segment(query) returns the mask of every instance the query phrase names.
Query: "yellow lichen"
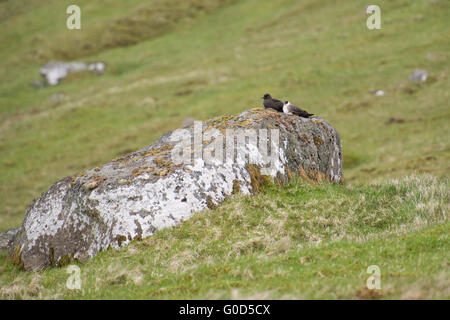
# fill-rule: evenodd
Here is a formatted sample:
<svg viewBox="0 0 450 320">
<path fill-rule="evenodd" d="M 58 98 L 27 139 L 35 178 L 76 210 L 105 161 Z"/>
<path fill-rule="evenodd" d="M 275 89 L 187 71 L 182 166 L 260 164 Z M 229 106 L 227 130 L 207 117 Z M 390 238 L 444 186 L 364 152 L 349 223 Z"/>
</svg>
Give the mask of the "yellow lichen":
<svg viewBox="0 0 450 320">
<path fill-rule="evenodd" d="M 323 143 L 323 141 L 321 137 L 316 135 L 313 135 L 314 142 L 317 147 L 320 147 Z"/>
<path fill-rule="evenodd" d="M 169 171 L 168 169 L 163 169 L 163 170 L 159 172 L 159 176 L 161 177 L 166 176 Z"/>
<path fill-rule="evenodd" d="M 207 196 L 206 199 L 207 207 L 212 210 L 216 208 L 217 207 L 215 203 L 212 200 L 211 196 Z"/>
</svg>

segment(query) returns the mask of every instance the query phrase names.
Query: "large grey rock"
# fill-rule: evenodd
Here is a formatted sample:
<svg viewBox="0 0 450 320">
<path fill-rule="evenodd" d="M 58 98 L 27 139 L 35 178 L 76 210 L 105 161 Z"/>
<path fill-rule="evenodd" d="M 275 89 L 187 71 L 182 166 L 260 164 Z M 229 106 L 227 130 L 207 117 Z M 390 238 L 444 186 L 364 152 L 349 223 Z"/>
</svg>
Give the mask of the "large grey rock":
<svg viewBox="0 0 450 320">
<path fill-rule="evenodd" d="M 12 228 L 0 234 L 0 251 L 5 251 L 9 249 L 9 247 L 11 244 L 17 233 L 18 229 L 19 228 Z"/>
<path fill-rule="evenodd" d="M 270 180 L 283 185 L 295 174 L 313 181 L 331 181 L 338 182 L 343 179 L 341 142 L 338 132 L 321 118 L 306 119 L 262 109 L 253 109 L 234 116 L 220 117 L 163 135 L 159 140 L 149 146 L 97 168 L 60 180 L 31 204 L 27 210 L 24 220 L 11 246 L 10 255 L 14 263 L 28 270 L 38 270 L 54 265 L 61 266 L 74 259 L 83 261 L 110 247 L 118 248 L 133 240 L 149 236 L 159 229 L 176 225 L 192 216 L 195 212 L 216 206 L 229 196 L 237 192 L 249 194 L 257 191 Z M 190 156 L 183 162 L 182 154 Z M 216 145 L 216 151 L 212 154 L 211 147 Z M 257 139 L 251 138 L 256 131 Z M 222 162 L 221 154 L 226 155 Z"/>
</svg>

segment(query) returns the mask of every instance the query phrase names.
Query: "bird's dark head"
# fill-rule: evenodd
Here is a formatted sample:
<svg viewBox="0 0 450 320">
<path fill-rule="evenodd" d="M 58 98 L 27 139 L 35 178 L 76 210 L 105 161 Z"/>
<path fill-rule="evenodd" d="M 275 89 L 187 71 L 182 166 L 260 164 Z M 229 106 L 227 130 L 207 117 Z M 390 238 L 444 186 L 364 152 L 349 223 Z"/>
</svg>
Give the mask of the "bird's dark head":
<svg viewBox="0 0 450 320">
<path fill-rule="evenodd" d="M 272 98 L 270 94 L 266 93 L 268 94 L 266 94 L 261 98 L 264 99 L 271 99 Z"/>
<path fill-rule="evenodd" d="M 286 100 L 284 103 L 286 105 L 290 104 L 288 103 L 290 102 Z"/>
</svg>

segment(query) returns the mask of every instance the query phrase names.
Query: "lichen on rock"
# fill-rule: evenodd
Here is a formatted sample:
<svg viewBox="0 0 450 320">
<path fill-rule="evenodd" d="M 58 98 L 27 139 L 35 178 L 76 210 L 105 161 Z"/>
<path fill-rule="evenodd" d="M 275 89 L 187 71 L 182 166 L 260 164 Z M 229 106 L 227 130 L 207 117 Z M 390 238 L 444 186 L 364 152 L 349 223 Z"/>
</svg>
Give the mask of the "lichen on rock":
<svg viewBox="0 0 450 320">
<path fill-rule="evenodd" d="M 317 182 L 325 180 L 339 182 L 343 179 L 341 142 L 338 132 L 321 118 L 306 119 L 262 109 L 255 108 L 234 116 L 224 116 L 167 133 L 151 145 L 94 169 L 60 180 L 28 207 L 23 223 L 9 246 L 10 255 L 14 263 L 28 270 L 40 270 L 53 265 L 58 266 L 65 265 L 72 260 L 83 261 L 110 247 L 120 248 L 134 239 L 141 239 L 152 235 L 156 230 L 177 225 L 199 211 L 216 207 L 228 197 L 236 193 L 249 194 L 260 191 L 265 184 L 273 182 L 283 184 L 295 175 Z M 183 161 L 177 158 L 180 154 L 184 155 Z"/>
</svg>

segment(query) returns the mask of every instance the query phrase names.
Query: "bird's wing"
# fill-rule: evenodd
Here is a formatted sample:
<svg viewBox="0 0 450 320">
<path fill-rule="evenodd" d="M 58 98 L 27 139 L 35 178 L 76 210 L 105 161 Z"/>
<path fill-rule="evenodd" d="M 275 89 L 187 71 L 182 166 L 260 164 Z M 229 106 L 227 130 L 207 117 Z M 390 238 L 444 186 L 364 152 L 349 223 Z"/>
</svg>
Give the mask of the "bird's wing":
<svg viewBox="0 0 450 320">
<path fill-rule="evenodd" d="M 278 104 L 279 103 L 283 104 L 283 105 L 285 104 L 281 101 L 277 99 L 272 98 L 274 99 L 272 99 L 273 102 Z"/>
</svg>

